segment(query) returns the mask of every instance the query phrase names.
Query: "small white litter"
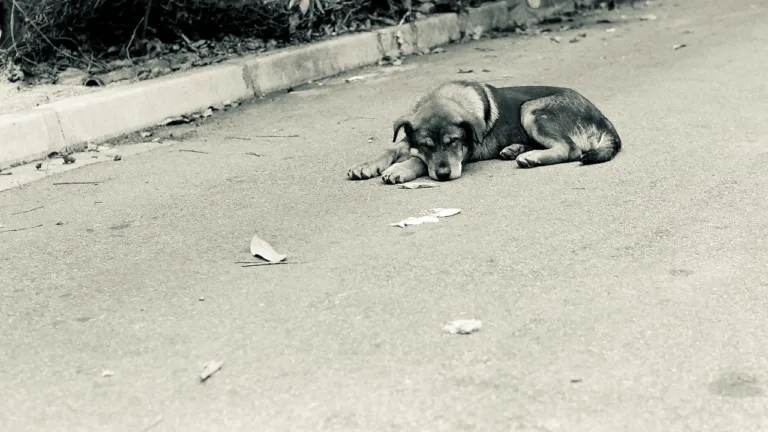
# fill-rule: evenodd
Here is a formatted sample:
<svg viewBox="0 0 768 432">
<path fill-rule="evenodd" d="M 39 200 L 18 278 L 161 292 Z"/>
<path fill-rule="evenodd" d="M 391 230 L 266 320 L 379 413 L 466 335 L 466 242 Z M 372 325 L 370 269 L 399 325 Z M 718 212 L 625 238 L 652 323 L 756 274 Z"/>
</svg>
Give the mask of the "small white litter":
<svg viewBox="0 0 768 432">
<path fill-rule="evenodd" d="M 460 319 L 462 320 L 457 320 L 443 326 L 443 330 L 447 333 L 452 334 L 461 334 L 463 335 L 472 333 L 478 331 L 482 328 L 482 323 L 480 320 L 472 319 Z"/>
</svg>

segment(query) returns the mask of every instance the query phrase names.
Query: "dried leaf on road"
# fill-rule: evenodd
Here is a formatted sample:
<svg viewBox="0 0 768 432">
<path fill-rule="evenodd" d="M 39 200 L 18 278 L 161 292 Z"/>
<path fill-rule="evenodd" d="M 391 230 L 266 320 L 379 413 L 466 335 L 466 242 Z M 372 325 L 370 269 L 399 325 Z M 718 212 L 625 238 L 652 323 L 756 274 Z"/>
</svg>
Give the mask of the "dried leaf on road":
<svg viewBox="0 0 768 432">
<path fill-rule="evenodd" d="M 458 71 L 458 73 L 463 74 L 473 73 L 474 71 L 471 69 L 465 69 L 459 68 Z"/>
<path fill-rule="evenodd" d="M 213 109 L 209 107 L 209 108 L 202 112 L 201 115 L 204 119 L 213 115 Z"/>
<path fill-rule="evenodd" d="M 190 123 L 193 119 L 183 116 L 179 116 L 175 117 L 171 117 L 167 118 L 160 123 L 159 122 L 159 126 L 170 126 Z"/>
<path fill-rule="evenodd" d="M 142 138 L 147 138 L 151 136 L 152 136 L 153 133 L 149 131 L 143 131 L 139 133 Z"/>
<path fill-rule="evenodd" d="M 275 251 L 275 249 L 268 243 L 257 236 L 259 235 L 254 235 L 251 241 L 250 248 L 251 254 L 262 258 L 271 263 L 277 263 L 285 260 L 288 255 L 281 254 Z"/>
<path fill-rule="evenodd" d="M 447 333 L 452 334 L 460 334 L 464 335 L 473 333 L 480 330 L 482 327 L 482 323 L 480 320 L 472 319 L 462 319 L 460 320 L 456 320 L 450 323 L 443 326 L 443 330 Z"/>
<path fill-rule="evenodd" d="M 406 183 L 399 185 L 399 188 L 404 189 L 410 189 L 431 188 L 438 187 L 438 185 L 431 183 L 430 183 L 408 182 L 410 183 Z"/>
<path fill-rule="evenodd" d="M 550 40 L 556 43 L 560 43 L 562 39 L 560 36 L 552 36 L 551 35 Z"/>
<path fill-rule="evenodd" d="M 653 21 L 658 19 L 656 15 L 650 14 L 642 16 L 641 17 L 640 15 L 639 20 L 644 21 Z"/>
<path fill-rule="evenodd" d="M 687 47 L 687 45 L 685 44 L 678 44 L 673 46 L 673 50 L 678 50 L 682 48 Z"/>
<path fill-rule="evenodd" d="M 223 366 L 223 362 L 214 360 L 207 363 L 205 365 L 202 372 L 201 371 L 200 378 L 201 382 L 205 381 L 211 376 L 220 370 Z"/>
<path fill-rule="evenodd" d="M 70 155 L 65 154 L 63 155 L 62 156 L 64 165 L 65 164 L 71 164 L 75 162 L 76 160 L 75 158 Z"/>
<path fill-rule="evenodd" d="M 101 374 L 102 377 L 110 377 L 114 375 L 114 372 L 110 370 L 103 370 Z"/>
<path fill-rule="evenodd" d="M 43 164 L 41 163 L 37 163 L 35 166 L 36 170 L 40 170 L 41 169 Z"/>
<path fill-rule="evenodd" d="M 435 47 L 437 48 L 433 48 L 430 52 L 431 54 L 435 54 L 444 53 L 445 51 L 446 50 L 442 47 Z"/>
<path fill-rule="evenodd" d="M 435 223 L 439 222 L 439 218 L 435 216 L 425 215 L 426 216 L 414 217 L 410 217 L 403 220 L 399 222 L 390 224 L 390 226 L 394 226 L 402 228 L 413 225 L 420 225 L 424 223 Z"/>
<path fill-rule="evenodd" d="M 607 31 L 605 32 L 610 33 L 614 32 L 617 30 L 614 28 L 610 28 L 605 30 Z"/>
<path fill-rule="evenodd" d="M 345 82 L 350 83 L 357 81 L 362 81 L 366 78 L 363 76 L 353 76 L 348 78 L 347 79 L 346 77 Z"/>
<path fill-rule="evenodd" d="M 462 209 L 454 208 L 434 208 L 424 213 L 425 215 L 432 216 L 440 218 L 453 216 L 460 213 Z"/>
</svg>

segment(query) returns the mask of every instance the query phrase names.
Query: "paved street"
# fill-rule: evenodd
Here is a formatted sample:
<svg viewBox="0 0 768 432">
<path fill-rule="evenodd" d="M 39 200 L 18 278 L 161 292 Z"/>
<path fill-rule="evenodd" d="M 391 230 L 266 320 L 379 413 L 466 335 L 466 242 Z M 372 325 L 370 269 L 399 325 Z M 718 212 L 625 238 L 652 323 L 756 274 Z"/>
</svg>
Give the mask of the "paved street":
<svg viewBox="0 0 768 432">
<path fill-rule="evenodd" d="M 214 117 L 183 142 L 112 162 L 91 165 L 0 193 L 0 231 L 43 224 L 35 229 L 0 233 L 0 431 L 628 431 L 768 431 L 768 173 L 768 49 L 768 2 L 755 0 L 672 2 L 634 13 L 655 13 L 659 20 L 591 26 L 581 43 L 567 43 L 578 31 L 565 32 L 559 45 L 545 36 L 504 38 L 448 47 L 446 54 L 407 58 L 401 70 L 347 85 L 342 78 L 252 103 Z M 593 166 L 570 164 L 522 170 L 513 162 L 496 161 L 469 165 L 462 178 L 431 189 L 404 190 L 375 181 L 347 181 L 346 169 L 378 153 L 391 141 L 391 124 L 430 84 L 454 78 L 483 79 L 495 85 L 544 84 L 572 86 L 588 97 L 613 121 L 625 144 L 615 161 Z M 255 232 L 289 257 L 290 265 L 242 268 L 234 262 L 251 260 L 248 243 Z M 387 225 L 434 207 L 459 207 L 463 212 L 438 223 L 400 229 Z M 483 330 L 468 336 L 443 334 L 441 325 L 458 318 L 481 318 Z M 203 384 L 198 380 L 203 363 L 222 359 L 223 368 Z M 53 182 L 102 181 L 99 185 L 53 186 Z"/>
</svg>

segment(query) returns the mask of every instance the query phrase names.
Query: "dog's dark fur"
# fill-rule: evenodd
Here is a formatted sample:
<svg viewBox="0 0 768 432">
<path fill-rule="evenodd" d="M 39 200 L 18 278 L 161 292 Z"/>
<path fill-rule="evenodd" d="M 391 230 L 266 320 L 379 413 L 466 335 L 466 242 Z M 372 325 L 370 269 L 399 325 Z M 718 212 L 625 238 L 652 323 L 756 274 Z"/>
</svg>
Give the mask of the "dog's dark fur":
<svg viewBox="0 0 768 432">
<path fill-rule="evenodd" d="M 523 168 L 577 161 L 588 164 L 610 161 L 621 150 L 621 140 L 612 123 L 586 98 L 574 90 L 560 87 L 532 86 L 498 88 L 482 83 L 466 81 L 451 81 L 441 85 L 424 95 L 416 104 L 412 113 L 397 120 L 394 124 L 393 143 L 402 129 L 406 135 L 399 143 L 376 158 L 356 166 L 348 171 L 348 177 L 355 180 L 366 179 L 381 175 L 384 182 L 392 184 L 406 182 L 427 174 L 435 180 L 451 180 L 460 177 L 463 163 L 494 159 L 516 159 L 518 166 Z"/>
</svg>

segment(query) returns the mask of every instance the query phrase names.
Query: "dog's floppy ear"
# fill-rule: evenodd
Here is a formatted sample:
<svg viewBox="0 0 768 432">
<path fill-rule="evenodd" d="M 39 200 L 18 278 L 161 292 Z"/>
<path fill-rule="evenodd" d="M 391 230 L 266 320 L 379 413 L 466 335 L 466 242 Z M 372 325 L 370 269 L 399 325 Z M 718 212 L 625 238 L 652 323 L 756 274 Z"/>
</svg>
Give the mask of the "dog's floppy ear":
<svg viewBox="0 0 768 432">
<path fill-rule="evenodd" d="M 457 125 L 465 131 L 465 137 L 471 137 L 473 144 L 480 142 L 480 138 L 476 129 L 475 125 L 468 121 L 462 121 Z"/>
<path fill-rule="evenodd" d="M 395 142 L 399 133 L 400 129 L 405 129 L 406 136 L 411 136 L 413 132 L 413 125 L 411 120 L 407 116 L 403 116 L 396 120 L 393 127 L 393 142 Z"/>
</svg>

